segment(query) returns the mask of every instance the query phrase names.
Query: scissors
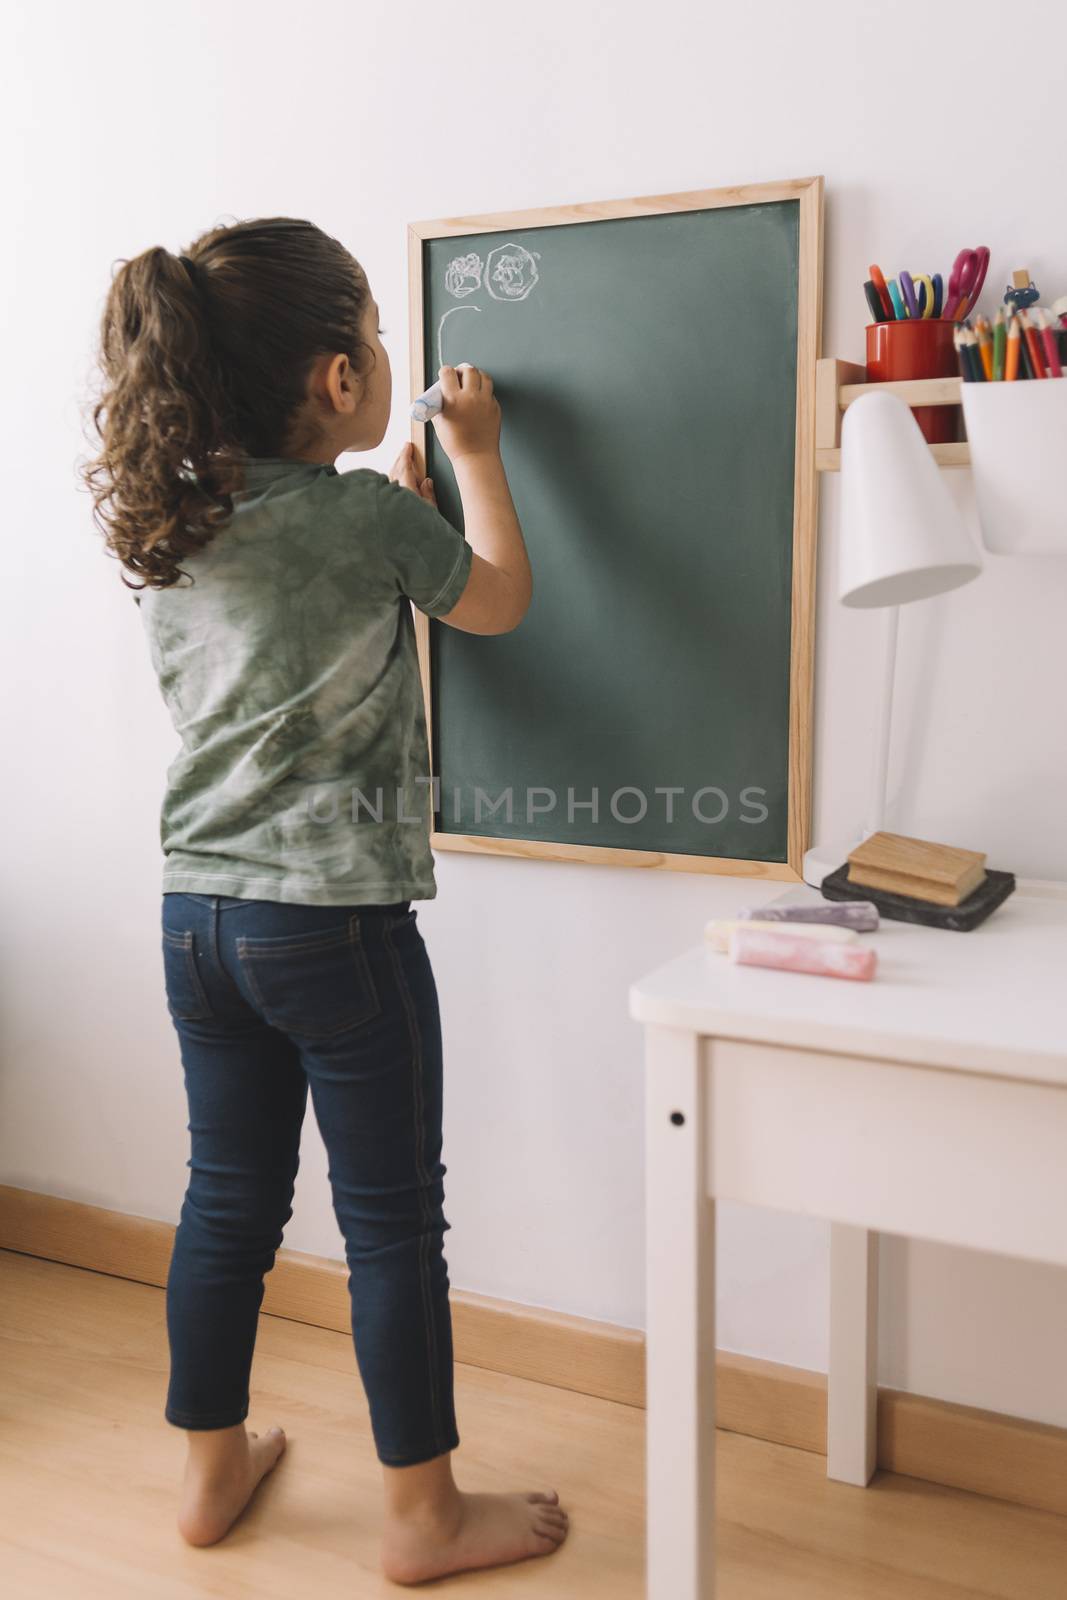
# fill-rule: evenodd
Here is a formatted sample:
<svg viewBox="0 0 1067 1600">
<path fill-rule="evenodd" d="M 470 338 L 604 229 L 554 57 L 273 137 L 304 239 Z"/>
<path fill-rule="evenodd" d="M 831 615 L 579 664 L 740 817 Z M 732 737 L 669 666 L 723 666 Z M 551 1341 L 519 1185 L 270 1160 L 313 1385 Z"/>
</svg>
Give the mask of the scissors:
<svg viewBox="0 0 1067 1600">
<path fill-rule="evenodd" d="M 912 277 L 913 286 L 917 297 L 918 305 L 918 315 L 924 319 L 933 318 L 935 301 L 933 281 L 929 275 L 917 274 Z"/>
<path fill-rule="evenodd" d="M 983 286 L 991 254 L 987 247 L 981 246 L 974 250 L 965 248 L 957 255 L 950 277 L 943 315 L 946 320 L 961 320 L 966 310 L 975 304 Z"/>
<path fill-rule="evenodd" d="M 897 281 L 907 312 L 908 317 L 913 319 L 919 317 L 919 311 L 917 297 L 912 277 L 907 271 L 902 270 L 898 275 Z"/>
<path fill-rule="evenodd" d="M 895 320 L 895 314 L 888 290 L 885 278 L 880 268 L 875 264 L 870 264 L 869 269 L 869 276 L 884 310 L 885 316 L 888 320 Z"/>
</svg>

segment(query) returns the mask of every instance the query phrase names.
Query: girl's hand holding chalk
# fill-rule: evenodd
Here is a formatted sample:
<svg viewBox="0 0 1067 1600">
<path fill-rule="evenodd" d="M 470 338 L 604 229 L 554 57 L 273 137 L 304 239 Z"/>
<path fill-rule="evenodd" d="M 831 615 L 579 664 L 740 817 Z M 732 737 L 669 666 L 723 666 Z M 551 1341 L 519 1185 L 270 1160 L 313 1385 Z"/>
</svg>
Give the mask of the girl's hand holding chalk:
<svg viewBox="0 0 1067 1600">
<path fill-rule="evenodd" d="M 412 403 L 411 416 L 414 421 L 421 423 L 427 422 L 442 412 L 444 400 L 440 378 L 432 384 Z M 471 363 L 460 363 L 456 371 L 471 370 Z"/>
<path fill-rule="evenodd" d="M 493 391 L 493 382 L 489 375 L 476 367 L 464 364 L 458 368 L 442 367 L 438 376 L 443 407 L 433 420 L 436 434 L 452 464 L 465 457 L 484 456 L 499 457 L 500 408 Z"/>
</svg>

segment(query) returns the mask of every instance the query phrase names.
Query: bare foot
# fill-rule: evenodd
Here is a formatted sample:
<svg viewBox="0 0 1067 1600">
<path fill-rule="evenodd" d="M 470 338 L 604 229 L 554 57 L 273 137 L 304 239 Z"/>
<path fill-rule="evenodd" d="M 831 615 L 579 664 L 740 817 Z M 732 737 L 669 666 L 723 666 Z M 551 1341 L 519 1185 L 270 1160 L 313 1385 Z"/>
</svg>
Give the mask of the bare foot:
<svg viewBox="0 0 1067 1600">
<path fill-rule="evenodd" d="M 220 1431 L 209 1440 L 190 1435 L 190 1458 L 187 1466 L 178 1526 L 181 1535 L 192 1546 L 208 1546 L 222 1539 L 246 1506 L 259 1483 L 275 1464 L 285 1448 L 285 1436 L 281 1427 L 271 1427 L 262 1438 L 239 1427 Z"/>
<path fill-rule="evenodd" d="M 556 1493 L 502 1494 L 466 1494 L 457 1490 L 445 1505 L 387 1514 L 382 1549 L 382 1565 L 386 1576 L 396 1583 L 410 1585 L 459 1571 L 508 1564 L 553 1553 L 567 1537 L 569 1521 Z"/>
</svg>

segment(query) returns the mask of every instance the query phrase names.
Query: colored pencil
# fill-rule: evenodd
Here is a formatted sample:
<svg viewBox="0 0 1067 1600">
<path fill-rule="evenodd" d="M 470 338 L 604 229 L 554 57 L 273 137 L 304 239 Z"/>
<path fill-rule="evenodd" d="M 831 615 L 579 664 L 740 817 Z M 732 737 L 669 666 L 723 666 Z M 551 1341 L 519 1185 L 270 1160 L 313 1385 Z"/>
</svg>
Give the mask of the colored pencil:
<svg viewBox="0 0 1067 1600">
<path fill-rule="evenodd" d="M 966 382 L 984 381 L 985 374 L 974 344 L 974 335 L 970 328 L 960 324 L 954 331 L 953 339 L 958 355 L 962 377 Z"/>
<path fill-rule="evenodd" d="M 1063 370 L 1059 352 L 1057 337 L 1049 312 L 1035 308 L 1034 313 L 1040 328 L 1050 377 L 1059 378 L 1063 376 Z"/>
<path fill-rule="evenodd" d="M 970 340 L 972 355 L 972 359 L 975 369 L 977 381 L 991 381 L 983 357 L 981 345 L 977 334 L 972 327 L 970 331 Z M 991 373 L 991 362 L 989 370 Z"/>
<path fill-rule="evenodd" d="M 1009 318 L 1006 343 L 1005 380 L 1012 381 L 1017 380 L 1019 363 L 1020 332 L 1016 316 L 1012 314 Z"/>
<path fill-rule="evenodd" d="M 989 324 L 985 318 L 978 318 L 976 322 L 976 334 L 979 354 L 987 381 L 993 381 L 993 346 L 989 331 Z"/>
<path fill-rule="evenodd" d="M 966 381 L 972 382 L 978 380 L 979 375 L 970 343 L 969 331 L 960 325 L 954 336 L 960 352 L 962 373 Z"/>
<path fill-rule="evenodd" d="M 1021 312 L 1016 312 L 1016 319 L 1019 329 L 1019 377 L 1032 380 L 1035 376 L 1029 346 L 1024 332 Z"/>
<path fill-rule="evenodd" d="M 961 335 L 962 329 L 953 328 L 953 343 L 959 365 L 961 378 L 965 381 L 969 381 L 969 364 L 965 360 L 962 345 Z"/>
<path fill-rule="evenodd" d="M 1033 378 L 1042 378 L 1046 376 L 1040 342 L 1036 330 L 1031 324 L 1025 310 L 1020 310 L 1019 316 L 1023 334 L 1032 369 Z"/>
<path fill-rule="evenodd" d="M 990 381 L 984 361 L 978 337 L 973 328 L 968 328 L 968 338 L 976 381 Z"/>
<path fill-rule="evenodd" d="M 1006 331 L 1003 308 L 996 312 L 993 330 L 993 376 L 996 381 L 1003 381 L 1005 374 L 1005 359 Z"/>
</svg>

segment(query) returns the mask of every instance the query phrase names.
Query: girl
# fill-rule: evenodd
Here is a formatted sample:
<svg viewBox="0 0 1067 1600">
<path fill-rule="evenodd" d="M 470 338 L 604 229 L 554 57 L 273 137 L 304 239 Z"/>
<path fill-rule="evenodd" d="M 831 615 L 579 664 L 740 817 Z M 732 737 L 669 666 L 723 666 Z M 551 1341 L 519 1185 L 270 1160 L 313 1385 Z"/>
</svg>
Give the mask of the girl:
<svg viewBox="0 0 1067 1600">
<path fill-rule="evenodd" d="M 388 426 L 392 376 L 366 274 L 341 245 L 308 222 L 279 218 L 214 229 L 178 257 L 156 247 L 120 267 L 102 321 L 103 394 L 94 414 L 102 450 L 86 471 L 108 550 L 132 575 L 153 665 L 182 746 L 169 769 L 160 823 L 163 854 L 162 950 L 168 1007 L 179 1039 L 189 1106 L 190 1172 L 166 1287 L 171 1369 L 164 1416 L 187 1433 L 189 1452 L 178 1528 L 192 1545 L 222 1539 L 286 1444 L 281 1428 L 246 1433 L 249 1378 L 263 1283 L 288 1222 L 308 1090 L 328 1154 L 333 1206 L 345 1240 L 355 1348 L 385 1482 L 384 1571 L 400 1584 L 552 1552 L 569 1526 L 556 1494 L 464 1495 L 452 1479 L 451 1454 L 457 1447 L 441 1157 L 442 1058 L 436 986 L 411 902 L 436 895 L 428 832 L 428 751 L 410 605 L 476 635 L 508 632 L 524 617 L 532 588 L 526 552 L 499 453 L 500 411 L 487 373 L 441 369 L 445 406 L 435 425 L 462 492 L 466 540 L 443 518 L 408 446 L 388 479 L 369 469 L 338 475 L 337 455 L 378 446 Z"/>
</svg>

